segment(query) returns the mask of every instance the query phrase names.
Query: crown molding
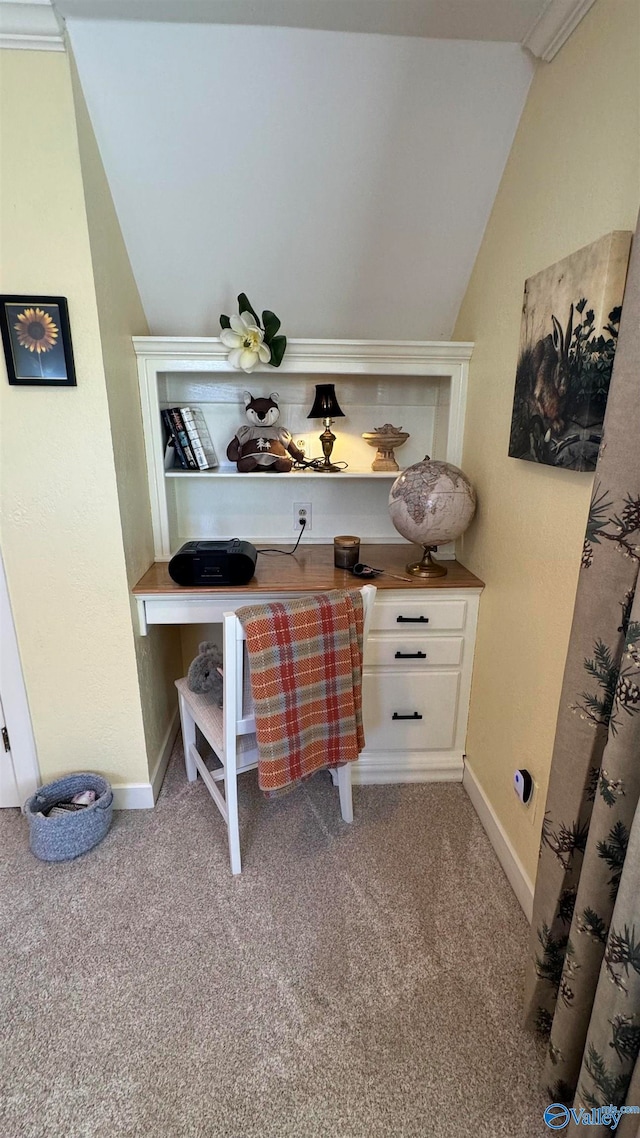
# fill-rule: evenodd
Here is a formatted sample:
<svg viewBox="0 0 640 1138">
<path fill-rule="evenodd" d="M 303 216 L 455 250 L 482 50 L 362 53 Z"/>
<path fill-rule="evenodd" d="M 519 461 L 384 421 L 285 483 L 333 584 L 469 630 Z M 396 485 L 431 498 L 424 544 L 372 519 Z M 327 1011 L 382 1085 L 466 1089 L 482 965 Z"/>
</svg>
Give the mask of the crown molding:
<svg viewBox="0 0 640 1138">
<path fill-rule="evenodd" d="M 0 48 L 54 51 L 65 51 L 64 26 L 54 10 L 50 0 L 0 0 Z"/>
<path fill-rule="evenodd" d="M 526 47 L 533 55 L 547 62 L 551 61 L 568 39 L 587 12 L 596 0 L 550 0 L 522 42 L 522 46 Z"/>
<path fill-rule="evenodd" d="M 361 340 L 303 339 L 288 338 L 286 357 L 280 367 L 281 372 L 311 371 L 322 370 L 358 374 L 369 371 L 384 375 L 390 367 L 390 374 L 440 374 L 436 368 L 444 364 L 461 365 L 470 359 L 474 346 L 472 342 Z M 134 349 L 139 359 L 170 361 L 170 370 L 190 370 L 196 361 L 203 365 L 202 370 L 235 372 L 228 361 L 229 349 L 223 345 L 218 337 L 132 337 Z M 259 365 L 254 371 L 273 374 L 273 368 L 267 365 Z"/>
</svg>

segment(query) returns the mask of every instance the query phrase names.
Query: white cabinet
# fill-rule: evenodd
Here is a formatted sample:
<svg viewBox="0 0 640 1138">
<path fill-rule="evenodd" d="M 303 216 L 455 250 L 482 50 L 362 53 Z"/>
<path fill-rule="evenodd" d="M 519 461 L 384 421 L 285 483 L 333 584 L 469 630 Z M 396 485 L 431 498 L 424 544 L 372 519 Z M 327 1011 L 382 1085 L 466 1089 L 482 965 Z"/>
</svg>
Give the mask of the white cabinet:
<svg viewBox="0 0 640 1138">
<path fill-rule="evenodd" d="M 248 375 L 231 369 L 219 339 L 134 338 L 138 367 L 156 560 L 167 560 L 184 541 L 199 538 L 222 539 L 237 536 L 257 543 L 294 541 L 298 531 L 293 512 L 298 502 L 312 503 L 312 523 L 304 535 L 304 543 L 330 543 L 336 533 L 355 533 L 368 543 L 402 542 L 388 516 L 387 501 L 394 474 L 371 472 L 375 452 L 362 438 L 363 433 L 389 422 L 410 432 L 410 438 L 395 455 L 402 469 L 427 455 L 461 464 L 468 363 L 473 345 L 464 343 L 290 340 L 281 368 L 262 367 Z M 333 381 L 344 416 L 334 423 L 336 439 L 332 459 L 347 464 L 345 472 L 329 476 L 298 470 L 285 474 L 240 474 L 226 459 L 226 446 L 244 420 L 244 390 L 258 396 L 278 391 L 282 422 L 311 458 L 321 454 L 318 439 L 323 427 L 321 421 L 308 419 L 317 382 Z M 161 409 L 194 404 L 202 409 L 221 465 L 218 471 L 165 470 Z"/>
<path fill-rule="evenodd" d="M 374 609 L 371 632 L 365 648 L 363 686 L 363 709 L 366 747 L 354 769 L 354 781 L 362 783 L 412 781 L 454 780 L 462 777 L 463 761 L 480 588 L 460 590 L 438 589 L 438 595 L 379 589 Z"/>
<path fill-rule="evenodd" d="M 395 455 L 402 468 L 429 455 L 461 465 L 468 362 L 473 345 L 450 343 L 291 340 L 281 369 L 262 368 L 248 375 L 231 370 L 219 339 L 135 338 L 153 525 L 156 562 L 165 562 L 186 540 L 242 538 L 258 544 L 293 544 L 299 530 L 295 520 L 299 503 L 311 504 L 312 523 L 303 545 L 328 547 L 337 533 L 356 533 L 367 546 L 407 545 L 391 524 L 386 503 L 394 475 L 371 472 L 374 451 L 361 438 L 362 433 L 389 422 L 410 432 L 411 437 Z M 460 780 L 462 771 L 480 584 L 471 586 L 378 590 L 369 640 L 366 646 L 363 695 L 366 748 L 354 768 L 354 782 Z M 322 423 L 307 419 L 317 382 L 332 381 L 345 416 L 333 425 L 337 438 L 332 459 L 349 463 L 346 473 L 321 475 L 310 472 L 240 474 L 224 460 L 227 445 L 244 417 L 243 391 L 258 395 L 278 391 L 282 424 L 305 443 L 307 456 L 316 457 Z M 153 566 L 147 589 L 144 577 L 136 591 L 143 631 L 151 623 L 211 623 L 236 604 L 238 596 L 181 594 L 169 580 L 165 566 Z M 221 464 L 219 471 L 196 472 L 165 469 L 161 409 L 194 404 L 201 406 Z M 274 596 L 266 594 L 263 587 L 256 600 L 285 599 L 279 583 Z"/>
</svg>

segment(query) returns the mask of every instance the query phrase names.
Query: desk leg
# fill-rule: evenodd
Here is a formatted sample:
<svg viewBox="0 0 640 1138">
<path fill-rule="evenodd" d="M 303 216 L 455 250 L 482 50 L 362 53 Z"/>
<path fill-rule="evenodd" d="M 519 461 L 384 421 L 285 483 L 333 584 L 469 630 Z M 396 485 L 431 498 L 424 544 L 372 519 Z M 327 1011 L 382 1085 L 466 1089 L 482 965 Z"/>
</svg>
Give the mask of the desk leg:
<svg viewBox="0 0 640 1138">
<path fill-rule="evenodd" d="M 146 617 L 145 601 L 136 597 L 139 626 L 139 632 L 141 636 L 146 636 L 148 632 L 148 627 Z"/>
</svg>

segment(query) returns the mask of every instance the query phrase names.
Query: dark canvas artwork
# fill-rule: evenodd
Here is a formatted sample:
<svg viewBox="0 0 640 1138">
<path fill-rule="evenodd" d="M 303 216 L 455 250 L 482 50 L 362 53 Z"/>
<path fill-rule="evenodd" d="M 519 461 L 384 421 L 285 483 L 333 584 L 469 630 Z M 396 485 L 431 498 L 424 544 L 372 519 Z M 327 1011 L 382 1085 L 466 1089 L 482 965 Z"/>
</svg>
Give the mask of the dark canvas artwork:
<svg viewBox="0 0 640 1138">
<path fill-rule="evenodd" d="M 511 457 L 581 471 L 594 471 L 602 436 L 603 420 L 616 346 L 632 233 L 615 231 L 528 279 L 525 284 L 521 330 L 509 448 Z"/>
</svg>

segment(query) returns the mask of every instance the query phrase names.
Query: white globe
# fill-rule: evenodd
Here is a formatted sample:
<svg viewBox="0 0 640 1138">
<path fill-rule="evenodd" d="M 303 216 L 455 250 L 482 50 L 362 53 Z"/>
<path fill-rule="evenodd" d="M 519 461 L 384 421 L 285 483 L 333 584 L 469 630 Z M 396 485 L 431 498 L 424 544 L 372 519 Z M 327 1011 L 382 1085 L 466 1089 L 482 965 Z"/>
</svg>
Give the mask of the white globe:
<svg viewBox="0 0 640 1138">
<path fill-rule="evenodd" d="M 472 519 L 476 508 L 476 496 L 475 491 L 465 474 L 457 467 L 449 463 L 430 459 L 427 455 L 424 460 L 409 467 L 396 478 L 391 488 L 389 498 L 389 512 L 396 530 L 408 541 L 428 547 L 435 547 L 455 540 L 466 530 Z"/>
</svg>

